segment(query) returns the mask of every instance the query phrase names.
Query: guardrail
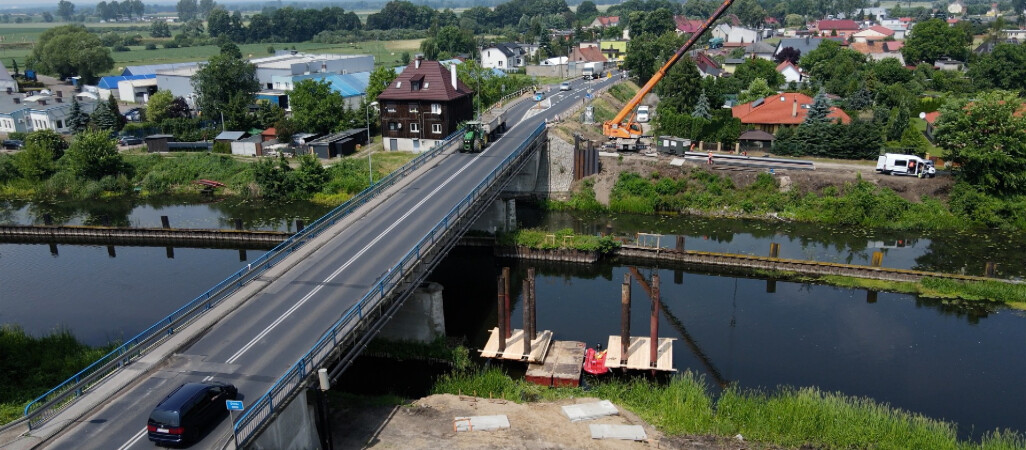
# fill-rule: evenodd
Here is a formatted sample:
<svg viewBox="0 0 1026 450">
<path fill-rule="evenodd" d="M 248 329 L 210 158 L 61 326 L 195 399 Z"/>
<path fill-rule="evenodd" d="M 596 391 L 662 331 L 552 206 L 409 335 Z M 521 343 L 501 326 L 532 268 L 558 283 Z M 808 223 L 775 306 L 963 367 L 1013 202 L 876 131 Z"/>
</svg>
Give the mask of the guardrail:
<svg viewBox="0 0 1026 450">
<path fill-rule="evenodd" d="M 323 216 L 213 287 L 167 316 L 27 405 L 24 410 L 24 418 L 31 428 L 46 421 L 68 406 L 97 381 L 115 372 L 140 356 L 155 343 L 171 335 L 236 291 L 259 274 L 282 260 L 310 239 L 348 215 L 401 178 L 419 168 L 454 142 L 463 130 L 458 130 L 428 150 Z"/>
<path fill-rule="evenodd" d="M 343 313 L 340 319 L 326 331 L 313 347 L 302 357 L 262 396 L 233 424 L 240 446 L 244 447 L 258 430 L 290 399 L 293 392 L 300 388 L 307 376 L 321 366 L 334 349 L 358 324 L 365 310 L 371 310 L 387 297 L 391 291 L 419 262 L 422 250 L 426 252 L 442 237 L 488 188 L 498 176 L 518 159 L 528 146 L 546 127 L 542 122 L 523 143 L 506 158 L 435 226 L 352 307 Z"/>
</svg>

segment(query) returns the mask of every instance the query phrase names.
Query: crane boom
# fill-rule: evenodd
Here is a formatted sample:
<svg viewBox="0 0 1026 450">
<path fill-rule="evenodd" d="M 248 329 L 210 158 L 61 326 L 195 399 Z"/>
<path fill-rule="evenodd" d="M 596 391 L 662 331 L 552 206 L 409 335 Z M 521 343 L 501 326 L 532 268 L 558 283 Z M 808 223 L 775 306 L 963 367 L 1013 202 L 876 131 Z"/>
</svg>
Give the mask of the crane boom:
<svg viewBox="0 0 1026 450">
<path fill-rule="evenodd" d="M 641 101 L 694 44 L 730 6 L 734 0 L 724 0 L 719 7 L 698 30 L 696 30 L 688 40 L 649 80 L 619 112 L 614 118 L 603 124 L 603 134 L 610 138 L 634 138 L 641 135 L 641 126 L 634 119 L 634 110 L 640 105 Z M 624 119 L 628 119 L 625 124 Z"/>
</svg>

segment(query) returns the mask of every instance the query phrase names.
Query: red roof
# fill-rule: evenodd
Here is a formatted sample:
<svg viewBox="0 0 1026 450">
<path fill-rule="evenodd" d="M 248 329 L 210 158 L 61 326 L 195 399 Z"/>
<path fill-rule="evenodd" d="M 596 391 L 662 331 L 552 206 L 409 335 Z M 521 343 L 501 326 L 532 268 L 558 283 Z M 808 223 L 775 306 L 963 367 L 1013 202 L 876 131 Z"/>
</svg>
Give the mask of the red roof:
<svg viewBox="0 0 1026 450">
<path fill-rule="evenodd" d="M 892 29 L 878 25 L 874 25 L 867 29 L 872 30 L 882 34 L 885 36 L 893 36 L 895 32 Z"/>
<path fill-rule="evenodd" d="M 619 16 L 600 16 L 595 19 L 604 27 L 616 26 L 619 25 Z"/>
<path fill-rule="evenodd" d="M 607 57 L 603 54 L 601 49 L 597 47 L 584 47 L 574 49 L 571 53 L 571 57 L 573 61 L 582 62 L 580 61 L 589 62 L 607 62 Z"/>
<path fill-rule="evenodd" d="M 789 66 L 797 70 L 797 67 L 788 60 L 785 60 L 776 67 L 776 72 L 780 72 Z"/>
<path fill-rule="evenodd" d="M 436 100 L 449 101 L 474 93 L 466 84 L 458 80 L 454 88 L 451 79 L 451 72 L 437 61 L 420 60 L 419 67 L 417 67 L 418 60 L 413 60 L 403 71 L 377 98 L 381 100 Z"/>
<path fill-rule="evenodd" d="M 808 108 L 813 102 L 812 97 L 799 93 L 782 93 L 744 104 L 732 107 L 732 115 L 745 124 L 780 125 L 797 125 L 804 121 L 808 112 Z M 851 122 L 851 118 L 842 110 L 832 106 L 828 117 L 839 120 L 846 125 Z"/>
<path fill-rule="evenodd" d="M 821 31 L 828 30 L 839 30 L 837 31 L 846 30 L 857 30 L 861 27 L 855 21 L 843 19 L 835 19 L 833 20 L 820 20 L 817 24 L 817 29 Z"/>
<path fill-rule="evenodd" d="M 674 21 L 675 21 L 677 30 L 684 33 L 693 33 L 697 31 L 705 22 L 705 20 L 697 19 L 689 19 L 685 16 L 674 16 Z"/>
<path fill-rule="evenodd" d="M 263 136 L 272 136 L 272 137 L 277 135 L 276 130 L 273 126 L 262 131 L 261 134 Z"/>
</svg>

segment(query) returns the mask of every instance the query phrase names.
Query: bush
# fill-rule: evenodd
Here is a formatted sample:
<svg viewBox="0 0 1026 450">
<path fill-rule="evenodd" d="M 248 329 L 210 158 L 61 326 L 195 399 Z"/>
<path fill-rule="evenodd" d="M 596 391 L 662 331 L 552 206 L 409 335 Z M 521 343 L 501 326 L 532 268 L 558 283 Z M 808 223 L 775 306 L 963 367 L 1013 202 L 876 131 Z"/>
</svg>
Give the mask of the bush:
<svg viewBox="0 0 1026 450">
<path fill-rule="evenodd" d="M 156 50 L 157 48 L 156 44 L 154 43 L 149 43 L 145 45 L 145 49 L 148 50 Z"/>
<path fill-rule="evenodd" d="M 179 48 L 179 45 L 173 41 L 170 41 L 163 44 L 163 48 L 168 49 L 172 49 Z"/>
<path fill-rule="evenodd" d="M 115 46 L 111 49 L 115 52 L 126 52 L 130 51 L 130 48 L 126 46 L 120 44 Z"/>
</svg>

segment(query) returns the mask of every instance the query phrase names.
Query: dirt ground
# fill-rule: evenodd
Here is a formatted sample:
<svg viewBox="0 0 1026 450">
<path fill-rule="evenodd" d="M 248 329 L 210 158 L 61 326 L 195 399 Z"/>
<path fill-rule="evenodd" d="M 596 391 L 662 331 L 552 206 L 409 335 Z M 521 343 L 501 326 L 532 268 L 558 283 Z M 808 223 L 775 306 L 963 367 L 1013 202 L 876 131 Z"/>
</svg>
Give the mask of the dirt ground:
<svg viewBox="0 0 1026 450">
<path fill-rule="evenodd" d="M 426 397 L 405 406 L 375 406 L 343 409 L 334 413 L 333 439 L 335 448 L 418 449 L 630 449 L 655 448 L 680 449 L 736 449 L 747 448 L 749 444 L 738 439 L 704 436 L 666 437 L 632 413 L 617 405 L 620 415 L 573 423 L 562 414 L 561 407 L 565 405 L 598 401 L 594 398 L 569 399 L 551 403 L 544 402 L 521 404 L 506 401 L 445 394 Z M 641 442 L 608 439 L 604 440 L 592 440 L 588 426 L 593 423 L 606 424 L 639 425 L 644 427 L 648 440 Z M 453 426 L 454 417 L 506 414 L 510 423 L 510 429 L 492 431 L 455 432 Z"/>
</svg>

